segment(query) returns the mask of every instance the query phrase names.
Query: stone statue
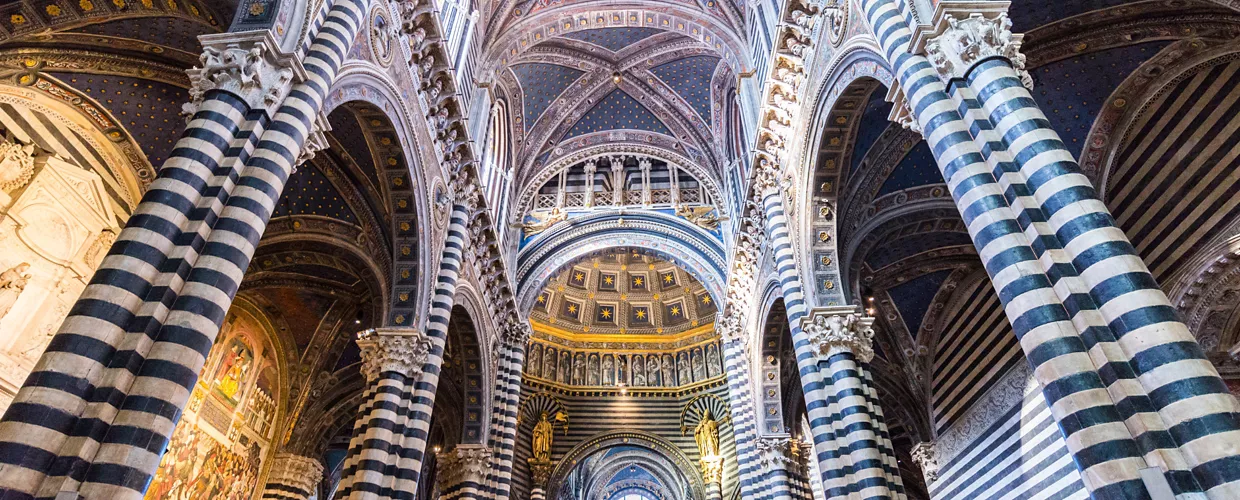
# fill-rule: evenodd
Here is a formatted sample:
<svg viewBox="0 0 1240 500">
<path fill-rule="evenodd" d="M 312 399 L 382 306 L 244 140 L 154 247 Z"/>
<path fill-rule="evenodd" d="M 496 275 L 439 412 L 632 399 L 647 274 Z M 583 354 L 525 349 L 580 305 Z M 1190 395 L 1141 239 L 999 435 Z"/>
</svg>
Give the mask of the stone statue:
<svg viewBox="0 0 1240 500">
<path fill-rule="evenodd" d="M 685 219 L 694 224 L 707 230 L 714 230 L 718 229 L 720 222 L 727 219 L 726 217 L 719 217 L 718 212 L 714 207 L 710 206 L 689 207 L 681 205 L 675 208 L 676 215 Z"/>
<path fill-rule="evenodd" d="M 555 208 L 543 218 L 533 214 L 527 216 L 521 225 L 524 230 L 524 235 L 527 237 L 533 236 L 545 231 L 559 222 L 566 220 L 567 216 L 565 212 L 559 208 Z"/>
<path fill-rule="evenodd" d="M 540 419 L 535 425 L 533 430 L 532 445 L 534 458 L 539 461 L 546 462 L 550 462 L 550 456 L 554 430 L 552 425 L 548 418 L 548 413 L 544 411 L 540 415 Z"/>
<path fill-rule="evenodd" d="M 34 174 L 34 159 L 35 145 L 23 145 L 11 140 L 0 139 L 0 190 L 11 192 L 23 187 L 30 182 Z"/>
<path fill-rule="evenodd" d="M 7 270 L 0 274 L 0 319 L 6 316 L 28 284 L 31 276 L 28 272 L 31 264 L 23 262 Z"/>
<path fill-rule="evenodd" d="M 711 457 L 719 455 L 719 445 L 718 424 L 707 409 L 701 409 L 699 421 L 694 430 L 694 437 L 698 447 L 701 457 Z"/>
</svg>

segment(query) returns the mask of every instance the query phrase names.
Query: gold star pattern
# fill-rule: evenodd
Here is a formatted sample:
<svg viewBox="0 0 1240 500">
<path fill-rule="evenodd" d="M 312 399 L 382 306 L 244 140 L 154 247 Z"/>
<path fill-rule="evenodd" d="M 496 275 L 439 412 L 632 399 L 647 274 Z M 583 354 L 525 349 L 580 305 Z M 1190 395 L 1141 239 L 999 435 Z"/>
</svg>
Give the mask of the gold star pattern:
<svg viewBox="0 0 1240 500">
<path fill-rule="evenodd" d="M 668 284 L 672 284 L 674 280 L 674 276 L 670 274 L 664 276 L 664 282 Z"/>
<path fill-rule="evenodd" d="M 646 311 L 642 309 L 638 309 L 635 314 L 638 319 L 645 319 L 646 315 Z"/>
<path fill-rule="evenodd" d="M 614 279 L 610 276 L 608 276 L 604 278 L 604 283 L 607 285 L 613 285 L 614 283 Z"/>
<path fill-rule="evenodd" d="M 536 300 L 537 300 L 538 303 L 543 304 L 546 302 L 546 296 L 544 295 L 539 295 Z"/>
<path fill-rule="evenodd" d="M 577 311 L 577 306 L 573 304 L 569 304 L 567 308 L 568 312 L 571 313 L 575 314 Z"/>
<path fill-rule="evenodd" d="M 702 304 L 707 305 L 711 304 L 712 300 L 711 300 L 710 296 L 707 295 L 702 297 Z"/>
<path fill-rule="evenodd" d="M 611 310 L 609 309 L 603 309 L 600 314 L 605 319 L 610 319 L 612 315 Z"/>
<path fill-rule="evenodd" d="M 643 286 L 644 281 L 643 278 L 639 277 L 635 277 L 634 280 L 634 285 L 637 286 Z"/>
<path fill-rule="evenodd" d="M 670 312 L 673 316 L 677 316 L 680 315 L 680 310 L 679 306 L 672 306 L 670 310 Z"/>
<path fill-rule="evenodd" d="M 584 279 L 584 274 L 583 274 L 579 272 L 574 275 L 574 280 L 579 281 L 585 280 Z"/>
</svg>

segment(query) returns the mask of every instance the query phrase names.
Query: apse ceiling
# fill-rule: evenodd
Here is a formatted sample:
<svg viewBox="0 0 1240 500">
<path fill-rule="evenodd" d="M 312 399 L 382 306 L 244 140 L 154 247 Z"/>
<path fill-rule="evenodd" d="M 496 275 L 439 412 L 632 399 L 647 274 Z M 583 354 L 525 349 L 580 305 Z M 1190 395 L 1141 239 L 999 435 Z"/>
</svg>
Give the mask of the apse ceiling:
<svg viewBox="0 0 1240 500">
<path fill-rule="evenodd" d="M 521 166 L 526 180 L 549 157 L 556 158 L 571 151 L 602 144 L 631 143 L 663 147 L 707 164 L 723 165 L 723 159 L 712 156 L 717 150 L 723 98 L 735 79 L 716 42 L 713 47 L 709 37 L 701 38 L 702 29 L 650 16 L 651 26 L 640 25 L 644 15 L 634 14 L 633 25 L 578 28 L 570 19 L 554 36 L 535 36 L 536 44 L 512 58 L 500 74 L 500 84 L 513 108 L 515 142 L 527 164 Z"/>
<path fill-rule="evenodd" d="M 668 338 L 696 332 L 714 323 L 717 310 L 715 302 L 703 285 L 677 265 L 643 249 L 627 248 L 615 248 L 586 255 L 564 266 L 550 280 L 536 299 L 530 317 L 536 329 L 560 335 L 571 340 L 597 335 L 616 336 L 611 340 L 638 339 L 647 335 Z"/>
</svg>

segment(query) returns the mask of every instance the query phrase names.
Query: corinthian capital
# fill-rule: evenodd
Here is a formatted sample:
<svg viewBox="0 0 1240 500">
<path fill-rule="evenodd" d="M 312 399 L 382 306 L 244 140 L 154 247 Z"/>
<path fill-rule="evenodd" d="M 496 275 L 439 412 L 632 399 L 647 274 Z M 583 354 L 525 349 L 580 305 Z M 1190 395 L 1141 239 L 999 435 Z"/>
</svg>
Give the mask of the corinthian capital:
<svg viewBox="0 0 1240 500">
<path fill-rule="evenodd" d="M 932 481 L 937 480 L 937 475 L 939 467 L 934 449 L 934 442 L 921 442 L 914 446 L 911 451 L 912 460 L 920 466 L 927 481 Z"/>
<path fill-rule="evenodd" d="M 478 484 L 484 482 L 491 463 L 491 452 L 485 445 L 476 445 L 461 444 L 451 450 L 438 453 L 438 473 L 441 484 L 440 490 L 445 491 L 449 487 L 466 482 L 472 482 Z"/>
<path fill-rule="evenodd" d="M 987 58 L 1002 57 L 1010 61 L 1026 87 L 1032 88 L 1032 79 L 1025 69 L 1025 57 L 1020 51 L 1022 36 L 1011 32 L 1011 21 L 1003 11 L 989 16 L 975 12 L 960 20 L 951 13 L 942 14 L 938 28 L 942 33 L 926 41 L 925 50 L 928 58 L 944 79 L 964 78 L 977 63 Z"/>
<path fill-rule="evenodd" d="M 760 465 L 765 472 L 781 469 L 787 469 L 794 464 L 791 453 L 791 444 L 790 437 L 786 435 L 775 435 L 771 436 L 764 436 L 757 440 L 755 448 L 758 455 Z"/>
<path fill-rule="evenodd" d="M 381 373 L 388 371 L 394 371 L 407 377 L 414 378 L 420 376 L 432 345 L 432 340 L 421 331 L 411 328 L 382 328 L 367 330 L 359 333 L 357 343 L 360 348 L 363 362 L 361 370 L 368 382 L 376 380 Z"/>
<path fill-rule="evenodd" d="M 268 483 L 276 483 L 288 487 L 292 487 L 306 494 L 313 493 L 321 480 L 324 468 L 318 459 L 291 453 L 282 453 L 276 454 L 269 477 Z"/>
<path fill-rule="evenodd" d="M 200 57 L 200 66 L 187 71 L 191 83 L 190 102 L 183 105 L 182 113 L 188 119 L 197 111 L 207 90 L 217 89 L 229 92 L 245 100 L 251 109 L 263 109 L 271 116 L 283 101 L 295 81 L 303 81 L 307 74 L 295 55 L 282 52 L 279 45 L 269 30 L 201 35 L 199 39 L 203 46 L 203 52 Z"/>
<path fill-rule="evenodd" d="M 837 353 L 846 352 L 853 354 L 860 362 L 869 363 L 874 356 L 873 345 L 873 327 L 874 318 L 861 315 L 855 306 L 819 307 L 814 309 L 802 320 L 802 327 L 809 336 L 810 341 L 821 357 L 825 359 Z"/>
</svg>

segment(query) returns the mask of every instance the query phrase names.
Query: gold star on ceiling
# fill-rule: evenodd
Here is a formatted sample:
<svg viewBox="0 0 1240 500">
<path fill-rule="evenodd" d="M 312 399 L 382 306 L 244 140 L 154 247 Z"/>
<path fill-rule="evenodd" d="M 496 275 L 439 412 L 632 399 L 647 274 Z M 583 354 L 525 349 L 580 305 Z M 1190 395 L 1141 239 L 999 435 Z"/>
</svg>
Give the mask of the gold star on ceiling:
<svg viewBox="0 0 1240 500">
<path fill-rule="evenodd" d="M 544 295 L 539 295 L 537 298 L 537 302 L 541 304 L 546 302 L 546 296 Z"/>
<path fill-rule="evenodd" d="M 574 274 L 574 280 L 579 281 L 580 281 L 584 280 L 584 276 L 582 273 L 578 272 L 579 273 Z"/>
<path fill-rule="evenodd" d="M 669 274 L 664 276 L 664 279 L 665 283 L 671 284 L 672 283 L 674 279 L 673 275 Z"/>
<path fill-rule="evenodd" d="M 605 319 L 610 319 L 612 314 L 610 309 L 603 309 L 601 312 L 601 316 Z"/>
<path fill-rule="evenodd" d="M 671 314 L 675 316 L 680 314 L 680 308 L 677 306 L 672 306 L 670 310 Z"/>
<path fill-rule="evenodd" d="M 634 285 L 637 286 L 642 286 L 644 282 L 642 278 L 641 277 L 638 277 L 634 278 Z"/>
<path fill-rule="evenodd" d="M 708 296 L 703 296 L 702 299 L 702 304 L 707 305 L 711 304 L 711 298 Z"/>
<path fill-rule="evenodd" d="M 606 285 L 610 285 L 614 284 L 614 279 L 610 276 L 608 276 L 604 278 L 604 282 Z"/>
<path fill-rule="evenodd" d="M 646 313 L 644 309 L 638 309 L 635 314 L 635 316 L 639 319 L 645 319 L 646 315 Z"/>
<path fill-rule="evenodd" d="M 570 304 L 567 309 L 569 313 L 571 313 L 575 314 L 577 311 L 577 306 L 572 304 Z"/>
</svg>

